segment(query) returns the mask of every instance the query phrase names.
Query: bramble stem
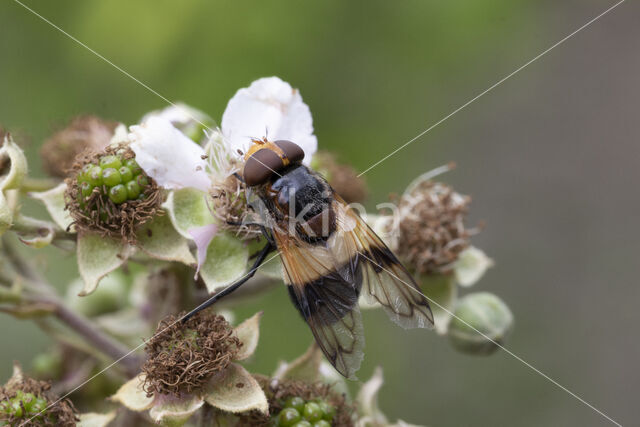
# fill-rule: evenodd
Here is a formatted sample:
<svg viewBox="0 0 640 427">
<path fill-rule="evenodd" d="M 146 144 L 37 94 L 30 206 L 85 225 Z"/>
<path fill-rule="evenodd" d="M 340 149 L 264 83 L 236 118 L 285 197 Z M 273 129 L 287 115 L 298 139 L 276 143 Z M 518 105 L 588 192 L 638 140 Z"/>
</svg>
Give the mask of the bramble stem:
<svg viewBox="0 0 640 427">
<path fill-rule="evenodd" d="M 123 365 L 128 375 L 135 376 L 139 371 L 141 363 L 137 355 L 128 355 L 129 349 L 119 342 L 102 331 L 89 319 L 68 309 L 57 295 L 54 287 L 38 274 L 37 270 L 25 259 L 21 255 L 10 241 L 3 236 L 3 251 L 14 268 L 17 274 L 27 281 L 31 282 L 40 295 L 36 296 L 24 296 L 25 303 L 46 303 L 54 306 L 53 314 L 64 324 L 102 352 L 114 360 L 119 360 Z"/>
<path fill-rule="evenodd" d="M 20 191 L 25 192 L 41 192 L 49 190 L 53 188 L 60 183 L 58 181 L 47 178 L 25 178 L 20 188 Z"/>
</svg>

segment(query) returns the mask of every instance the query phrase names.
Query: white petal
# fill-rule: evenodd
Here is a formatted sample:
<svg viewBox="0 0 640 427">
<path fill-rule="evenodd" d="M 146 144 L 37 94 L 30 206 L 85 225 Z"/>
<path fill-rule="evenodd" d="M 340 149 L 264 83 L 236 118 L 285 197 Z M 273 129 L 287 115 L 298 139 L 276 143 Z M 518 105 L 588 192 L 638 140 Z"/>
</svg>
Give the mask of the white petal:
<svg viewBox="0 0 640 427">
<path fill-rule="evenodd" d="M 240 89 L 229 102 L 222 118 L 222 131 L 226 141 L 234 151 L 239 150 L 246 152 L 251 143 L 251 138 L 261 138 L 266 136 L 271 140 L 285 139 L 293 141 L 301 147 L 305 153 L 304 163 L 308 165 L 317 148 L 317 139 L 313 132 L 312 118 L 309 108 L 303 101 L 299 91 L 277 77 L 267 77 L 255 81 L 247 88 Z"/>
<path fill-rule="evenodd" d="M 189 229 L 188 232 L 192 237 L 196 245 L 197 251 L 197 267 L 195 277 L 197 278 L 202 265 L 206 259 L 208 246 L 217 233 L 218 231 L 218 227 L 216 223 L 202 226 Z"/>
<path fill-rule="evenodd" d="M 167 120 L 157 117 L 151 117 L 140 125 L 131 126 L 129 137 L 132 149 L 136 155 L 136 160 L 146 174 L 150 176 L 162 187 L 169 189 L 178 189 L 188 187 L 195 188 L 207 192 L 210 186 L 210 181 L 206 172 L 206 162 L 201 158 L 205 153 L 201 147 L 177 129 Z"/>
</svg>

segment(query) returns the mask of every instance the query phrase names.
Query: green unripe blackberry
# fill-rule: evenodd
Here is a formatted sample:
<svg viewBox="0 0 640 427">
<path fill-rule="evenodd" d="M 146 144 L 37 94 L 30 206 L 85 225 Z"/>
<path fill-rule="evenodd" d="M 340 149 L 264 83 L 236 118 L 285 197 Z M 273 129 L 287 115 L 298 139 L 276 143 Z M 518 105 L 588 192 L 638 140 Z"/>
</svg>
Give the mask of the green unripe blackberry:
<svg viewBox="0 0 640 427">
<path fill-rule="evenodd" d="M 93 165 L 89 170 L 87 174 L 87 179 L 90 184 L 94 186 L 98 186 L 102 185 L 102 174 L 103 172 L 101 168 L 97 166 Z"/>
<path fill-rule="evenodd" d="M 141 194 L 141 189 L 137 182 L 134 180 L 126 183 L 127 193 L 128 197 L 130 200 L 134 200 L 138 198 Z"/>
<path fill-rule="evenodd" d="M 123 184 L 119 184 L 112 187 L 109 191 L 109 199 L 113 201 L 114 203 L 119 204 L 124 203 L 128 198 L 128 194 L 127 189 Z"/>
<path fill-rule="evenodd" d="M 139 175 L 136 177 L 136 181 L 141 188 L 143 188 L 150 184 L 147 176 L 145 175 Z"/>
<path fill-rule="evenodd" d="M 324 414 L 319 404 L 315 402 L 309 402 L 305 404 L 303 411 L 303 415 L 306 420 L 313 422 L 321 420 L 323 418 Z"/>
<path fill-rule="evenodd" d="M 331 405 L 325 401 L 319 401 L 318 404 L 320 407 L 324 415 L 323 414 L 323 419 L 328 421 L 332 421 L 335 415 L 336 411 L 335 406 Z"/>
<path fill-rule="evenodd" d="M 102 157 L 100 160 L 100 167 L 104 169 L 111 168 L 115 169 L 119 169 L 122 165 L 122 163 L 120 159 L 117 155 L 109 155 Z"/>
<path fill-rule="evenodd" d="M 292 426 L 300 421 L 301 421 L 301 416 L 299 412 L 295 408 L 289 407 L 283 409 L 278 416 L 277 425 L 284 427 L 288 427 Z"/>
<path fill-rule="evenodd" d="M 303 411 L 305 403 L 306 403 L 304 399 L 298 396 L 293 396 L 286 400 L 285 407 L 290 408 L 294 408 L 299 412 L 301 413 Z"/>
<path fill-rule="evenodd" d="M 309 421 L 303 420 L 302 420 L 293 425 L 293 427 L 312 427 L 312 425 Z"/>
<path fill-rule="evenodd" d="M 80 209 L 92 209 L 93 203 L 87 204 L 88 200 L 97 187 L 101 195 L 117 204 L 121 204 L 129 200 L 144 200 L 144 192 L 150 184 L 150 180 L 144 173 L 134 158 L 123 160 L 124 151 L 98 157 L 84 165 L 76 177 L 79 188 L 78 202 Z M 100 212 L 99 216 L 102 221 L 108 219 L 107 212 Z"/>
<path fill-rule="evenodd" d="M 125 166 L 130 169 L 133 175 L 136 176 L 142 173 L 142 169 L 141 168 L 135 160 L 136 159 L 130 158 L 132 159 L 128 159 L 124 162 L 124 166 Z"/>
<path fill-rule="evenodd" d="M 85 198 L 90 196 L 94 188 L 90 183 L 85 181 L 86 182 L 82 182 L 80 186 L 82 196 L 85 197 Z"/>
<path fill-rule="evenodd" d="M 312 427 L 331 427 L 331 423 L 328 421 L 323 419 L 323 420 L 318 421 L 313 424 Z"/>
<path fill-rule="evenodd" d="M 0 403 L 0 412 L 1 412 L 8 416 L 12 416 L 18 418 L 29 418 L 36 415 L 47 407 L 47 403 L 46 399 L 37 396 L 32 393 L 25 393 L 19 389 L 13 398 L 4 401 Z"/>
<path fill-rule="evenodd" d="M 123 166 L 117 170 L 120 173 L 122 180 L 123 183 L 127 183 L 133 179 L 133 174 L 130 168 L 126 167 L 127 166 Z"/>
<path fill-rule="evenodd" d="M 113 187 L 118 185 L 122 183 L 122 178 L 119 172 L 114 168 L 105 168 L 102 173 L 103 184 L 109 187 Z"/>
</svg>

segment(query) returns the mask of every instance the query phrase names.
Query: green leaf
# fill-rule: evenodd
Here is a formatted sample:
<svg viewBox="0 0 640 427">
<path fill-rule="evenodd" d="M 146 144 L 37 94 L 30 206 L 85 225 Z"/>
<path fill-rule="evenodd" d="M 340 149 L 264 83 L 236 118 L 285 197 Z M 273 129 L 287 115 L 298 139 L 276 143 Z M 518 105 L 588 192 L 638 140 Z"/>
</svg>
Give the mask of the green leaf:
<svg viewBox="0 0 640 427">
<path fill-rule="evenodd" d="M 201 408 L 204 403 L 203 399 L 193 395 L 186 395 L 179 398 L 166 395 L 158 395 L 156 398 L 152 407 L 149 412 L 150 417 L 157 423 L 167 426 L 182 426 L 197 410 Z"/>
<path fill-rule="evenodd" d="M 83 296 L 90 294 L 96 289 L 100 280 L 109 273 L 120 267 L 133 252 L 133 248 L 116 239 L 91 233 L 83 233 L 78 236 L 77 251 L 78 266 L 80 274 L 84 282 L 84 286 L 82 290 L 78 295 Z"/>
<path fill-rule="evenodd" d="M 94 412 L 81 414 L 79 416 L 79 421 L 76 425 L 76 427 L 106 427 L 109 423 L 115 419 L 116 415 L 116 411 L 112 411 L 105 414 L 93 413 Z"/>
<path fill-rule="evenodd" d="M 441 335 L 446 334 L 454 309 L 457 297 L 457 287 L 453 275 L 438 274 L 422 275 L 419 281 L 423 292 L 429 301 L 434 318 L 434 324 L 436 332 Z"/>
<path fill-rule="evenodd" d="M 0 191 L 0 236 L 11 226 L 13 219 L 13 214 L 7 200 L 4 195 L 2 191 Z"/>
<path fill-rule="evenodd" d="M 151 257 L 167 261 L 175 261 L 190 265 L 195 264 L 195 259 L 189 250 L 188 241 L 178 233 L 167 216 L 156 216 L 151 222 L 144 224 L 137 233 L 138 243 L 139 248 Z"/>
<path fill-rule="evenodd" d="M 13 140 L 9 134 L 4 139 L 4 143 L 0 148 L 0 159 L 9 159 L 11 165 L 5 174 L 0 176 L 0 191 L 20 188 L 27 173 L 27 161 L 23 152 Z"/>
<path fill-rule="evenodd" d="M 110 397 L 110 400 L 117 402 L 129 409 L 133 411 L 139 412 L 147 410 L 153 405 L 154 397 L 148 397 L 142 386 L 144 382 L 144 374 L 140 374 L 122 385 L 114 395 Z"/>
<path fill-rule="evenodd" d="M 234 328 L 234 331 L 236 335 L 243 344 L 240 348 L 238 353 L 236 356 L 236 360 L 242 360 L 246 359 L 252 355 L 257 347 L 259 339 L 259 324 L 263 313 L 259 312 L 250 318 L 245 320 L 241 324 Z"/>
<path fill-rule="evenodd" d="M 207 194 L 199 190 L 188 188 L 170 191 L 166 201 L 162 206 L 166 210 L 171 221 L 176 230 L 185 238 L 191 239 L 191 235 L 187 232 L 191 229 L 204 226 L 213 223 L 214 219 L 211 214 L 206 201 Z"/>
<path fill-rule="evenodd" d="M 207 403 L 221 410 L 234 413 L 240 413 L 254 410 L 258 410 L 265 414 L 268 414 L 268 401 L 263 391 L 257 381 L 242 366 L 231 363 L 227 369 L 209 383 L 204 398 Z"/>
<path fill-rule="evenodd" d="M 33 198 L 43 202 L 49 214 L 55 223 L 65 231 L 70 226 L 73 221 L 69 213 L 65 208 L 64 194 L 66 190 L 66 184 L 63 183 L 45 192 L 33 192 L 28 194 Z M 70 231 L 74 231 L 72 228 Z"/>
<path fill-rule="evenodd" d="M 225 232 L 221 232 L 214 237 L 208 246 L 206 258 L 200 270 L 200 274 L 205 283 L 209 293 L 213 293 L 220 289 L 230 284 L 245 274 L 248 258 L 248 248 L 246 244 L 237 238 Z"/>
</svg>

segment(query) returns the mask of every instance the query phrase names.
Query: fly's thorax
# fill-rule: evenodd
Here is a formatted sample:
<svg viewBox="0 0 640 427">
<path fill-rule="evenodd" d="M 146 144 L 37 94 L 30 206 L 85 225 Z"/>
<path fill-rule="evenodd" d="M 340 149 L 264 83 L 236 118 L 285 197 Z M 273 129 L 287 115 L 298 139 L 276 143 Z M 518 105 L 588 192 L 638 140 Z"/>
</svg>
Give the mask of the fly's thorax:
<svg viewBox="0 0 640 427">
<path fill-rule="evenodd" d="M 294 235 L 308 242 L 313 243 L 327 240 L 335 229 L 335 214 L 333 210 L 334 195 L 332 189 L 323 178 L 303 165 L 299 164 L 284 169 L 280 175 L 273 178 L 266 184 L 256 189 L 256 193 L 259 194 L 265 208 L 269 213 L 278 227 L 290 235 Z"/>
</svg>

